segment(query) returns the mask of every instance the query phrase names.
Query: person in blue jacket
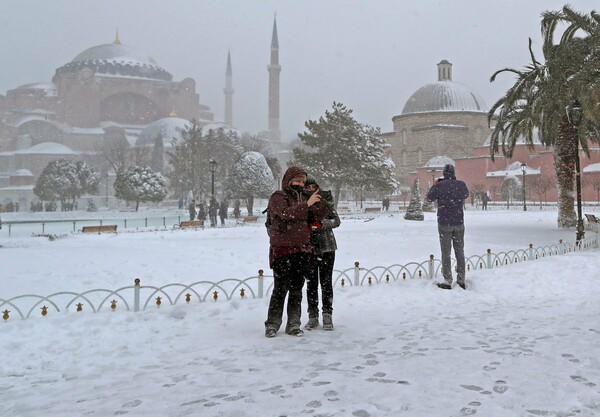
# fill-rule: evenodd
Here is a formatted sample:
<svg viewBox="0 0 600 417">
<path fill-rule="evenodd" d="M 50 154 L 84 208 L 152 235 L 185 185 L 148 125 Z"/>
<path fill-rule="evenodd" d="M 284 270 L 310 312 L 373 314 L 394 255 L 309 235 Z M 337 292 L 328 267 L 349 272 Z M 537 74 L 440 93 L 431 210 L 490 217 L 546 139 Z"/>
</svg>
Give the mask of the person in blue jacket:
<svg viewBox="0 0 600 417">
<path fill-rule="evenodd" d="M 446 164 L 443 171 L 443 177 L 435 180 L 426 197 L 429 202 L 437 202 L 437 212 L 438 230 L 442 256 L 442 274 L 445 282 L 437 284 L 440 289 L 452 289 L 451 251 L 453 246 L 456 259 L 457 283 L 462 289 L 466 289 L 465 278 L 464 233 L 464 215 L 463 208 L 465 199 L 469 197 L 469 192 L 464 182 L 456 179 L 454 165 Z"/>
</svg>

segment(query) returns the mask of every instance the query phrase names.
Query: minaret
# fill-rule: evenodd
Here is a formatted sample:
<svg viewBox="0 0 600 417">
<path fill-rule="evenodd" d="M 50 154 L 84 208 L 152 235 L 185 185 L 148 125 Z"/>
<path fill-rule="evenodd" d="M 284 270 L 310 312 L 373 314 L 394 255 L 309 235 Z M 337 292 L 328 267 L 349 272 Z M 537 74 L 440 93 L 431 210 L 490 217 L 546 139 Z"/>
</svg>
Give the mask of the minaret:
<svg viewBox="0 0 600 417">
<path fill-rule="evenodd" d="M 279 51 L 276 20 L 276 16 L 274 20 L 272 38 L 270 60 L 270 64 L 268 65 L 269 79 L 269 92 L 268 115 L 268 129 L 271 135 L 270 139 L 274 142 L 281 142 L 281 137 L 279 113 L 279 107 L 280 87 L 279 76 L 281 71 L 281 67 L 279 64 Z"/>
<path fill-rule="evenodd" d="M 232 86 L 232 70 L 230 52 L 228 52 L 227 64 L 226 71 L 226 85 L 223 91 L 225 95 L 225 125 L 230 128 L 233 128 L 233 96 L 234 90 Z"/>
</svg>

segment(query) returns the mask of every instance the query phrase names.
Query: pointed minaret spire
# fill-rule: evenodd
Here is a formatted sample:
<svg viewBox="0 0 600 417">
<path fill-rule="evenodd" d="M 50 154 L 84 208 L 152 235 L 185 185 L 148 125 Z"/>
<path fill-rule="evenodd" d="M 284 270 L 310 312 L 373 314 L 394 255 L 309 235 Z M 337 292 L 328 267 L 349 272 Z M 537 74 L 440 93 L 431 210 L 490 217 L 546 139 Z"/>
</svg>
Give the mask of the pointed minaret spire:
<svg viewBox="0 0 600 417">
<path fill-rule="evenodd" d="M 268 118 L 268 129 L 271 135 L 271 140 L 275 142 L 280 142 L 281 138 L 279 112 L 279 107 L 280 85 L 279 78 L 281 70 L 281 66 L 279 64 L 279 49 L 277 32 L 276 15 L 275 15 L 274 19 L 270 59 L 270 64 L 268 65 L 269 79 L 269 95 Z"/>
<path fill-rule="evenodd" d="M 272 39 L 271 48 L 279 48 L 278 42 L 277 27 L 276 19 L 276 15 L 275 13 L 273 26 Z"/>
<path fill-rule="evenodd" d="M 233 110 L 232 106 L 233 102 L 233 96 L 234 90 L 232 86 L 232 69 L 230 51 L 228 51 L 227 65 L 226 70 L 226 85 L 223 91 L 225 95 L 225 125 L 230 128 L 233 128 Z"/>
<path fill-rule="evenodd" d="M 119 31 L 117 27 L 116 31 L 116 35 L 115 38 L 113 42 L 113 44 L 117 45 L 121 45 L 121 42 L 119 38 Z"/>
</svg>

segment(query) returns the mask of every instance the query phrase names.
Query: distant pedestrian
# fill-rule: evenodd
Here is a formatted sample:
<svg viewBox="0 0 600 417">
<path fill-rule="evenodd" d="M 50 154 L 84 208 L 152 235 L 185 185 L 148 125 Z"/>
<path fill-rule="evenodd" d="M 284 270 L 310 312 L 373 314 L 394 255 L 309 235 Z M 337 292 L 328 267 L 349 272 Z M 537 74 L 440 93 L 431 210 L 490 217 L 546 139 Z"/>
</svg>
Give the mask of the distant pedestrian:
<svg viewBox="0 0 600 417">
<path fill-rule="evenodd" d="M 221 223 L 221 227 L 225 225 L 225 219 L 227 219 L 228 205 L 227 200 L 223 199 L 220 204 L 219 209 L 219 215 Z"/>
<path fill-rule="evenodd" d="M 482 195 L 482 210 L 487 210 L 487 209 L 489 198 L 486 191 Z"/>
<path fill-rule="evenodd" d="M 182 210 L 184 205 L 183 198 L 184 197 L 180 197 L 178 200 L 178 209 L 181 210 Z"/>
<path fill-rule="evenodd" d="M 239 219 L 240 215 L 241 215 L 240 206 L 240 200 L 238 199 L 236 199 L 234 203 L 233 215 L 235 219 Z"/>
<path fill-rule="evenodd" d="M 204 203 L 200 203 L 198 206 L 198 212 L 197 219 L 200 220 L 205 221 L 206 219 L 206 211 Z"/>
<path fill-rule="evenodd" d="M 214 197 L 212 197 L 209 204 L 209 209 L 208 211 L 211 227 L 216 227 L 218 209 L 219 205 L 217 201 Z"/>
<path fill-rule="evenodd" d="M 389 198 L 388 197 L 384 197 L 382 200 L 382 210 L 387 211 L 389 210 L 390 202 Z"/>
<path fill-rule="evenodd" d="M 469 192 L 464 182 L 456 179 L 454 165 L 446 164 L 443 171 L 443 178 L 435 180 L 427 195 L 427 200 L 432 202 L 437 201 L 437 208 L 438 231 L 442 256 L 442 274 L 445 282 L 437 284 L 440 289 L 451 289 L 453 280 L 451 265 L 451 251 L 453 246 L 456 258 L 457 282 L 461 288 L 466 289 L 465 278 L 464 233 L 464 202 L 469 196 Z"/>
<path fill-rule="evenodd" d="M 195 200 L 191 200 L 189 204 L 188 209 L 190 220 L 190 221 L 195 219 L 196 215 Z"/>
</svg>

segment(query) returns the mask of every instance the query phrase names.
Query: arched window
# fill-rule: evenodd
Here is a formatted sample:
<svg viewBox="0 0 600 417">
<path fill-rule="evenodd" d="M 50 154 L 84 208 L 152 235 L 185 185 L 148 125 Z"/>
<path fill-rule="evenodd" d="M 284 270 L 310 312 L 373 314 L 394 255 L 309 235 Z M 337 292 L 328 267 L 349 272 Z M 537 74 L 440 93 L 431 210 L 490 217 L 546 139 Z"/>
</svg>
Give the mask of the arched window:
<svg viewBox="0 0 600 417">
<path fill-rule="evenodd" d="M 408 162 L 407 153 L 406 151 L 402 151 L 402 156 L 401 154 L 402 162 L 402 166 L 406 166 Z"/>
</svg>

